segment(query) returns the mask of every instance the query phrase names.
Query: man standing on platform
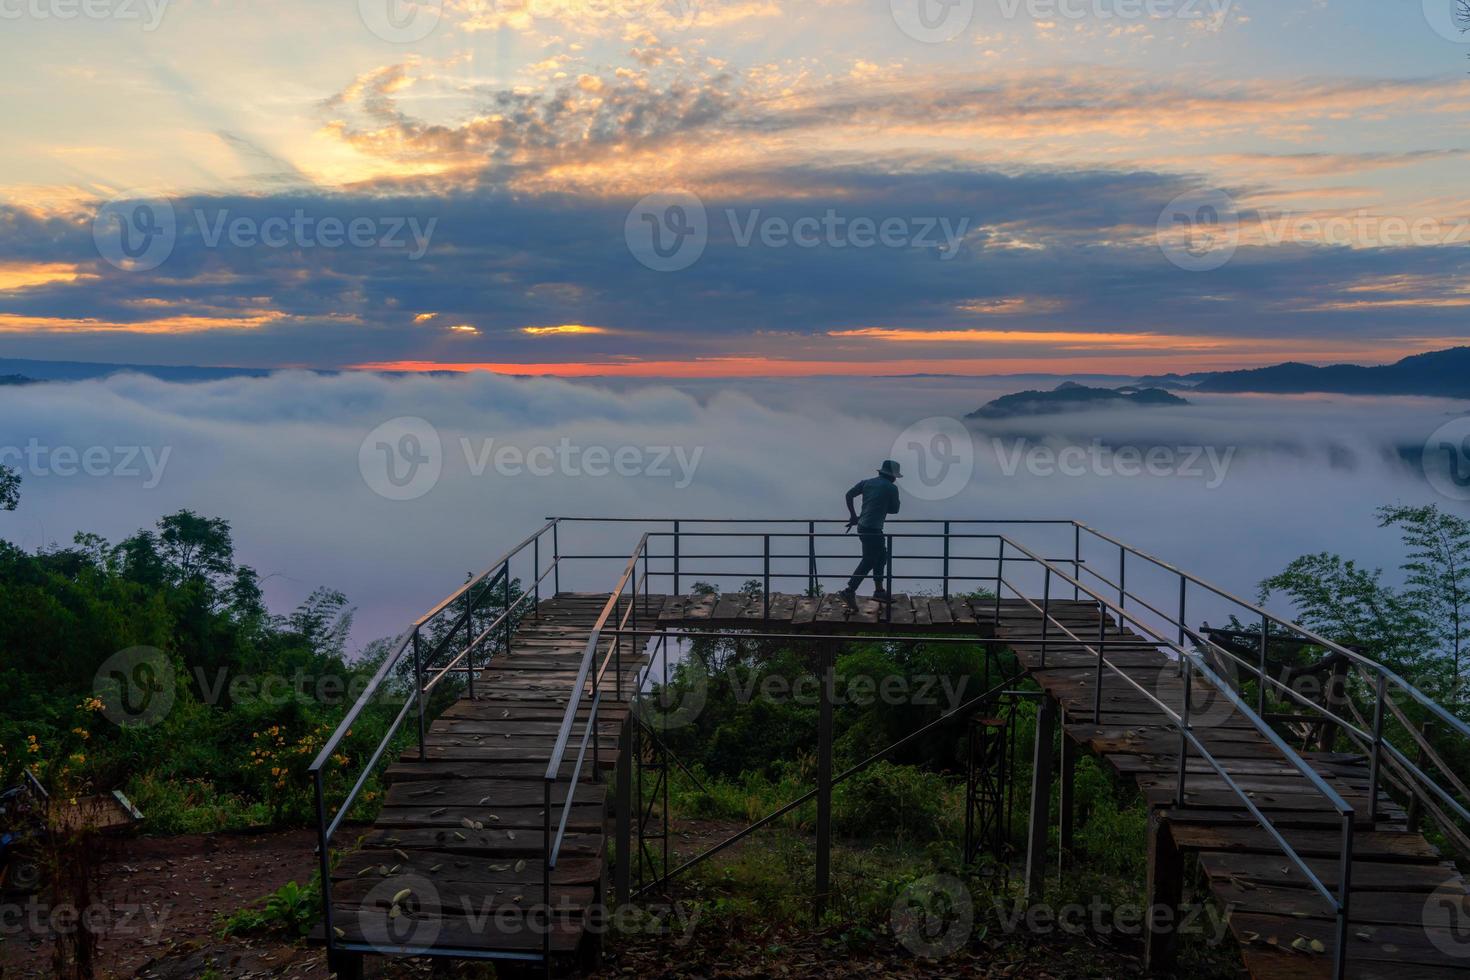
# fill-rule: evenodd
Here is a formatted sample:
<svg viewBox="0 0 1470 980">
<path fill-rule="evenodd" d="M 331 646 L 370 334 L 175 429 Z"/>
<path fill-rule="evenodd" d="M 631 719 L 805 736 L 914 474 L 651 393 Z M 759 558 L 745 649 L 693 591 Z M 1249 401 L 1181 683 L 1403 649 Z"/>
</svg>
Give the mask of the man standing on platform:
<svg viewBox="0 0 1470 980">
<path fill-rule="evenodd" d="M 849 605 L 855 605 L 857 588 L 870 572 L 875 581 L 874 598 L 880 602 L 892 602 L 885 583 L 889 557 L 884 529 L 887 515 L 899 513 L 900 503 L 896 480 L 902 476 L 899 464 L 892 460 L 884 460 L 877 477 L 860 481 L 846 493 L 846 503 L 850 517 L 847 528 L 857 527 L 862 546 L 862 558 L 841 596 Z M 861 514 L 855 510 L 854 500 L 862 497 Z"/>
</svg>

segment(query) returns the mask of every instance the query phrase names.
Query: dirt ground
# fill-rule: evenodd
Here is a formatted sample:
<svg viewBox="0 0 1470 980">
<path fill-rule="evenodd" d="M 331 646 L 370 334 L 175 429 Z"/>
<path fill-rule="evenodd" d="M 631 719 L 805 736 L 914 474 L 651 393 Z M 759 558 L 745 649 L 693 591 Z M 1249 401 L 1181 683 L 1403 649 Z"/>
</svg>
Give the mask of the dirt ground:
<svg viewBox="0 0 1470 980">
<path fill-rule="evenodd" d="M 191 835 L 167 838 L 141 837 L 114 842 L 100 872 L 95 907 L 100 918 L 98 959 L 103 977 L 195 977 L 217 960 L 216 970 L 227 976 L 327 977 L 321 952 L 280 942 L 217 938 L 219 917 L 249 904 L 291 880 L 305 880 L 314 868 L 315 835 L 307 830 L 276 833 Z M 0 976 L 7 978 L 51 977 L 52 927 L 66 928 L 65 913 L 42 906 L 40 902 L 7 900 L 8 915 L 0 923 Z"/>
<path fill-rule="evenodd" d="M 203 976 L 237 978 L 283 977 L 316 980 L 329 977 L 321 949 L 277 935 L 223 938 L 218 935 L 221 917 L 251 904 L 291 880 L 304 882 L 315 868 L 315 833 L 300 831 L 126 839 L 115 843 L 100 873 L 94 906 L 104 912 L 99 929 L 98 977 L 179 980 Z M 610 943 L 595 978 L 735 978 L 786 977 L 814 980 L 843 977 L 1097 977 L 1137 975 L 1138 962 L 1130 957 L 1038 943 L 1022 949 L 982 941 L 938 964 L 914 959 L 886 934 L 854 947 L 837 934 L 802 927 L 778 928 L 731 921 L 699 929 L 693 941 L 672 945 L 667 937 L 631 935 Z M 0 903 L 0 980 L 55 977 L 51 962 L 53 940 L 46 927 L 51 912 L 37 903 Z M 365 972 L 370 977 L 482 979 L 498 976 L 491 968 L 468 966 L 434 968 L 426 962 L 369 958 Z M 692 820 L 677 832 L 679 852 L 696 852 L 727 836 L 736 825 Z M 515 976 L 503 966 L 499 977 Z M 735 851 L 759 842 L 743 841 Z"/>
<path fill-rule="evenodd" d="M 98 957 L 100 978 L 196 978 L 212 969 L 222 977 L 328 978 L 324 954 L 319 948 L 280 937 L 219 937 L 220 919 L 294 880 L 305 883 L 315 868 L 315 833 L 307 830 L 249 834 L 220 834 L 125 838 L 111 843 L 102 865 L 94 901 L 100 920 Z M 52 978 L 53 926 L 66 927 L 65 920 L 41 902 L 9 897 L 0 904 L 0 978 Z M 368 976 L 430 976 L 429 965 L 370 958 L 365 966 Z M 682 834 L 681 847 L 700 847 L 724 833 L 724 826 L 710 823 Z"/>
</svg>

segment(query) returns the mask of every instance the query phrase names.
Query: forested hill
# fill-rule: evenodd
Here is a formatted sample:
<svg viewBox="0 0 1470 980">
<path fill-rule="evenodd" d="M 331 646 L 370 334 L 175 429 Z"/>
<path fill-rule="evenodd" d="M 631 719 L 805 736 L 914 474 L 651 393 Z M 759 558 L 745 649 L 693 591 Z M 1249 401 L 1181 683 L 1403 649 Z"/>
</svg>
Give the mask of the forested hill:
<svg viewBox="0 0 1470 980">
<path fill-rule="evenodd" d="M 1416 395 L 1470 398 L 1470 345 L 1406 357 L 1390 365 L 1366 366 L 1347 364 L 1319 366 L 1290 362 L 1263 368 L 1205 374 L 1194 390 L 1203 392 L 1326 393 L 1365 395 Z"/>
</svg>

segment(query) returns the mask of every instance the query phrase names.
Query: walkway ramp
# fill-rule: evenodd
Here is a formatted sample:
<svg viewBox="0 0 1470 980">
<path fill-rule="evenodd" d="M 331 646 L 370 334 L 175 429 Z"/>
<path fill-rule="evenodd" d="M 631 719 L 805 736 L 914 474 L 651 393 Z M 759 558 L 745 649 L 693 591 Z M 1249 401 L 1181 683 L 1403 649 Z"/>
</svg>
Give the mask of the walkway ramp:
<svg viewBox="0 0 1470 980">
<path fill-rule="evenodd" d="M 390 785 L 382 812 L 355 851 L 345 854 L 333 870 L 333 919 L 339 943 L 365 945 L 382 954 L 457 954 L 464 958 L 541 960 L 546 906 L 553 910 L 549 945 L 551 954 L 570 963 L 588 940 L 584 911 L 603 897 L 607 782 L 590 765 L 580 774 L 548 894 L 542 878 L 546 850 L 545 775 L 592 630 L 611 597 L 606 594 L 565 594 L 540 603 L 517 625 L 509 647 L 476 675 L 474 696 L 462 696 L 428 727 L 423 756 L 415 745 L 385 770 Z M 601 679 L 608 687 L 598 712 L 599 770 L 610 770 L 617 762 L 629 693 L 648 660 L 644 651 L 622 659 L 623 697 L 617 697 L 612 673 Z M 551 788 L 553 811 L 559 819 L 571 782 L 560 781 Z M 639 610 L 650 617 L 659 614 L 661 598 L 642 598 Z M 564 777 L 571 779 L 573 758 L 563 764 Z M 610 639 L 597 648 L 605 655 Z"/>
<path fill-rule="evenodd" d="M 1462 751 L 1470 726 L 1385 666 L 1076 521 L 895 520 L 886 579 L 895 601 L 845 603 L 834 593 L 856 556 L 839 520 L 554 519 L 416 622 L 314 760 L 322 862 L 331 883 L 324 937 L 336 973 L 353 974 L 366 953 L 528 961 L 551 973 L 596 947 L 590 910 L 607 899 L 609 842 L 630 858 L 617 867 L 612 891 L 632 901 L 781 815 L 779 811 L 632 891 L 632 867 L 644 883 L 642 782 L 635 814 L 629 772 L 668 766 L 633 760 L 629 702 L 652 647 L 687 634 L 808 638 L 816 643 L 812 670 L 831 677 L 838 647 L 853 638 L 976 643 L 1010 650 L 1040 689 L 1026 880 L 1033 895 L 1047 872 L 1053 736 L 1061 736 L 1062 859 L 1070 851 L 1075 761 L 1084 750 L 1136 785 L 1148 804 L 1147 905 L 1177 913 L 1193 857 L 1242 951 L 1244 967 L 1257 980 L 1433 980 L 1470 975 L 1470 891 L 1464 878 L 1417 829 L 1425 813 L 1455 842 L 1470 824 L 1470 791 L 1417 729 L 1388 735 L 1385 718 L 1405 720 L 1396 697 L 1433 721 Z M 389 734 L 408 728 L 435 684 L 456 669 L 474 682 L 398 759 L 388 759 L 386 738 L 342 800 L 327 801 L 322 774 L 372 695 L 408 673 L 410 654 L 415 686 Z M 817 725 L 817 788 L 785 808 L 817 801 L 816 897 L 830 893 L 832 786 L 874 760 L 834 775 L 832 694 L 822 693 Z M 1357 699 L 1313 701 L 1281 681 L 1269 654 L 1284 643 L 1289 652 L 1325 650 L 1324 663 L 1359 685 Z M 1252 624 L 1260 655 L 1233 653 L 1187 615 L 1197 602 Z M 380 817 L 361 835 L 343 824 L 372 772 L 384 762 L 390 787 Z M 1177 929 L 1147 930 L 1146 965 L 1172 972 Z M 1008 678 L 904 738 L 969 717 L 1016 680 Z M 562 570 L 572 562 L 609 593 L 561 593 Z M 606 537 L 618 528 L 642 533 L 627 559 L 608 553 Z M 600 524 L 589 553 L 568 553 L 564 531 Z M 1411 817 L 1384 790 L 1388 785 L 1421 810 Z M 612 801 L 604 776 L 616 767 L 622 792 Z M 1033 547 L 1012 536 L 1015 529 L 1047 538 Z M 1301 744 L 1359 749 L 1352 752 L 1302 751 Z M 504 611 L 486 626 L 488 596 Z M 724 591 L 681 588 L 706 578 Z M 539 601 L 548 578 L 555 598 Z"/>
<path fill-rule="evenodd" d="M 1060 709 L 1066 736 L 1137 784 L 1151 808 L 1149 872 L 1153 900 L 1177 905 L 1185 874 L 1184 855 L 1194 853 L 1241 949 L 1246 969 L 1256 978 L 1329 978 L 1333 972 L 1334 912 L 1243 805 L 1224 777 L 1202 758 L 1186 756 L 1184 806 L 1177 805 L 1181 742 L 1176 725 L 1147 697 L 1109 671 L 1104 679 L 1101 724 L 1094 717 L 1098 670 L 1094 654 L 1050 650 L 1043 659 L 1039 615 L 1010 606 L 996 632 Z M 1351 944 L 1345 975 L 1363 980 L 1470 976 L 1470 938 L 1451 898 L 1470 910 L 1470 894 L 1463 876 L 1419 833 L 1406 830 L 1406 814 L 1385 793 L 1369 799 L 1369 761 L 1359 754 L 1301 753 L 1320 776 L 1354 808 L 1349 917 Z M 1248 795 L 1329 888 L 1337 888 L 1341 847 L 1340 818 L 1316 789 L 1236 706 L 1192 684 L 1194 729 L 1232 781 Z M 1175 711 L 1183 712 L 1185 683 L 1176 663 L 1110 617 L 1100 626 L 1097 604 L 1083 604 L 1065 615 L 1077 634 L 1138 641 L 1139 650 L 1108 655 L 1113 664 Z"/>
</svg>

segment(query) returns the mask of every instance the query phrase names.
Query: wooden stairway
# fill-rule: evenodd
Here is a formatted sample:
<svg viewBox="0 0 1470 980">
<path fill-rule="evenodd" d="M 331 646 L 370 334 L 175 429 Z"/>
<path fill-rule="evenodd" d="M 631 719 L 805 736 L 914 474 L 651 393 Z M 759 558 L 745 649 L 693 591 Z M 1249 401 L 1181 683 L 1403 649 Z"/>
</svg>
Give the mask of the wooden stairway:
<svg viewBox="0 0 1470 980">
<path fill-rule="evenodd" d="M 997 632 L 1061 711 L 1066 738 L 1097 755 L 1119 774 L 1136 781 L 1150 807 L 1149 904 L 1177 906 L 1185 877 L 1184 855 L 1194 854 L 1240 948 L 1246 969 L 1255 978 L 1328 978 L 1333 970 L 1334 913 L 1206 760 L 1192 754 L 1187 761 L 1184 807 L 1175 805 L 1181 738 L 1165 714 L 1123 678 L 1105 669 L 1101 720 L 1095 719 L 1096 657 L 1071 646 L 1052 646 L 1042 662 L 1039 614 L 1022 603 L 1006 603 Z M 1299 754 L 1355 809 L 1346 976 L 1360 980 L 1432 980 L 1470 977 L 1470 898 L 1465 879 L 1420 833 L 1408 829 L 1405 812 L 1381 793 L 1374 821 L 1367 760 L 1356 754 L 1304 752 Z M 1215 758 L 1330 889 L 1338 887 L 1341 818 L 1307 780 L 1243 715 L 1201 680 L 1193 686 L 1194 729 Z M 1184 683 L 1173 661 L 1110 618 L 1104 627 L 1110 661 L 1176 712 L 1183 707 Z M 1083 640 L 1099 636 L 1097 603 L 1053 603 L 1053 617 Z M 1150 937 L 1155 968 L 1169 968 L 1175 934 Z M 1048 632 L 1052 642 L 1062 638 L 1055 624 Z"/>
<path fill-rule="evenodd" d="M 549 896 L 544 889 L 546 771 L 592 631 L 610 596 L 563 593 L 541 603 L 518 623 L 509 647 L 476 676 L 475 697 L 462 696 L 429 726 L 423 757 L 414 745 L 389 767 L 386 802 L 372 828 L 333 870 L 334 922 L 339 942 L 369 944 L 385 955 L 437 954 L 461 958 L 541 961 L 549 905 L 551 954 L 568 961 L 585 949 L 587 908 L 603 900 L 607 784 L 588 756 L 577 785 Z M 646 650 L 630 651 L 625 643 L 622 660 L 623 698 L 617 698 L 612 668 L 605 677 L 597 728 L 600 770 L 611 770 L 616 763 L 634 684 L 647 661 Z M 583 726 L 579 724 L 552 793 L 552 834 L 560 820 Z M 656 617 L 663 599 L 642 596 L 639 611 Z M 611 646 L 605 639 L 598 650 L 599 661 Z M 589 706 L 579 708 L 578 721 L 587 719 Z"/>
</svg>

